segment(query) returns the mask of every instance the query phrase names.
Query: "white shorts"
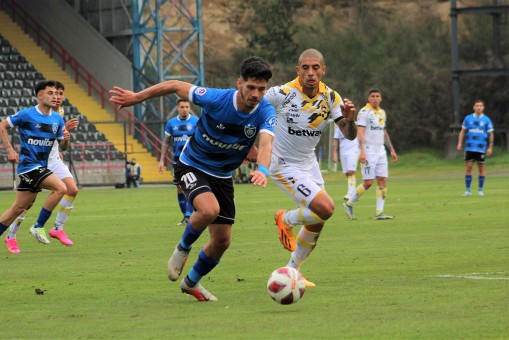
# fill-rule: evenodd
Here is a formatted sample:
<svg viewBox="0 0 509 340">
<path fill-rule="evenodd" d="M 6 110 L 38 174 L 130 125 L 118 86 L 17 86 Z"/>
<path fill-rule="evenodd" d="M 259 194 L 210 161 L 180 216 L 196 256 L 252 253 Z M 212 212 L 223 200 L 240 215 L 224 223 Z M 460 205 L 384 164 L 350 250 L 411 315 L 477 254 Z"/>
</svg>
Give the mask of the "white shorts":
<svg viewBox="0 0 509 340">
<path fill-rule="evenodd" d="M 340 160 L 342 168 L 342 172 L 346 174 L 347 172 L 352 171 L 356 171 L 357 167 L 359 152 L 354 153 L 340 154 Z"/>
<path fill-rule="evenodd" d="M 366 163 L 362 164 L 361 162 L 361 171 L 363 176 L 363 180 L 371 180 L 377 177 L 383 177 L 388 178 L 388 162 L 386 153 L 385 153 L 366 154 Z"/>
<path fill-rule="evenodd" d="M 52 171 L 59 179 L 72 178 L 74 178 L 73 177 L 68 167 L 62 160 L 58 159 L 58 160 L 54 161 L 49 164 L 48 169 Z"/>
<path fill-rule="evenodd" d="M 289 196 L 296 202 L 298 207 L 303 206 L 308 207 L 312 200 L 320 193 L 325 190 L 324 182 L 318 163 L 312 166 L 307 170 L 301 169 L 296 167 L 292 164 L 287 164 L 279 165 L 277 162 L 277 157 L 273 156 L 270 168 L 270 176 L 275 183 Z"/>
</svg>

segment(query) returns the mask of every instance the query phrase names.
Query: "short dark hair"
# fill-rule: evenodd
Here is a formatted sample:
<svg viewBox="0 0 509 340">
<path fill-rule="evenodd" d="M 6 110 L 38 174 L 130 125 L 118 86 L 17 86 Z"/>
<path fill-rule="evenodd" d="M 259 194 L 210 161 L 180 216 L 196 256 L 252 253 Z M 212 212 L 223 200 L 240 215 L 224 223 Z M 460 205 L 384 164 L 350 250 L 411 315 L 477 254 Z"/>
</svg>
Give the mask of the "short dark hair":
<svg viewBox="0 0 509 340">
<path fill-rule="evenodd" d="M 382 93 L 380 89 L 376 88 L 370 88 L 368 92 L 368 96 L 372 94 L 373 93 L 380 93 L 378 94 L 382 95 Z"/>
<path fill-rule="evenodd" d="M 240 75 L 244 81 L 248 79 L 248 78 L 252 78 L 259 79 L 267 81 L 272 78 L 272 72 L 269 63 L 260 57 L 252 56 L 243 60 L 240 66 Z"/>
<path fill-rule="evenodd" d="M 47 88 L 48 87 L 53 87 L 57 88 L 57 82 L 53 80 L 44 80 L 37 83 L 34 89 L 34 91 L 35 97 L 41 91 Z"/>
<path fill-rule="evenodd" d="M 480 99 L 476 99 L 478 100 L 475 100 L 474 105 L 478 103 L 483 103 L 481 104 L 485 105 L 484 101 Z"/>
<path fill-rule="evenodd" d="M 181 102 L 189 102 L 189 100 L 184 98 L 179 97 L 176 102 L 178 106 Z"/>
<path fill-rule="evenodd" d="M 64 83 L 58 82 L 60 81 L 55 81 L 56 86 L 54 86 L 58 89 L 65 90 L 65 88 L 63 84 Z"/>
</svg>

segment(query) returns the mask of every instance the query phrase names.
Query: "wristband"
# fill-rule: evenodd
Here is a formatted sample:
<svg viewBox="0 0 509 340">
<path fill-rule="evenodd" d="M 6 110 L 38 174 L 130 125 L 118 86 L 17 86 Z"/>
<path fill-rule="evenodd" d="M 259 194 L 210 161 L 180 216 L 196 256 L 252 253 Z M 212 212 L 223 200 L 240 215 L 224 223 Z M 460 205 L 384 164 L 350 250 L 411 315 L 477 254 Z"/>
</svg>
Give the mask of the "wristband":
<svg viewBox="0 0 509 340">
<path fill-rule="evenodd" d="M 259 165 L 257 171 L 258 171 L 262 173 L 267 177 L 269 172 L 267 167 L 263 165 Z"/>
</svg>

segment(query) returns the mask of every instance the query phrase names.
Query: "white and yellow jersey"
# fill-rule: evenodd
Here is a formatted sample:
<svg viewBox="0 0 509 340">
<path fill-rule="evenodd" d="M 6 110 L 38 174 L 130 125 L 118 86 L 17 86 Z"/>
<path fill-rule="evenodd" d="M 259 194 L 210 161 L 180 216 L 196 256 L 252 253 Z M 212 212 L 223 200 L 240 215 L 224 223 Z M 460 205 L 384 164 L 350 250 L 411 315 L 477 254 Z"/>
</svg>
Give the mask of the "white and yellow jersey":
<svg viewBox="0 0 509 340">
<path fill-rule="evenodd" d="M 337 92 L 320 82 L 319 91 L 315 97 L 311 98 L 304 94 L 298 78 L 281 86 L 270 87 L 265 97 L 274 107 L 276 111 L 275 137 L 273 144 L 273 155 L 277 157 L 280 163 L 290 163 L 303 165 L 316 163 L 315 148 L 319 141 L 323 130 L 327 125 L 327 120 L 331 118 L 337 121 L 342 119 L 341 106 L 344 102 Z"/>
<path fill-rule="evenodd" d="M 57 161 L 61 161 L 61 160 L 59 156 L 59 143 L 54 143 L 48 158 L 48 167 L 50 167 L 53 163 Z M 58 112 L 62 117 L 64 116 L 64 112 L 63 107 L 61 107 L 55 112 Z"/>
<path fill-rule="evenodd" d="M 366 153 L 378 153 L 385 152 L 384 143 L 384 132 L 386 125 L 386 113 L 382 108 L 374 109 L 369 103 L 359 111 L 357 119 L 357 125 L 364 128 L 364 141 Z"/>
</svg>

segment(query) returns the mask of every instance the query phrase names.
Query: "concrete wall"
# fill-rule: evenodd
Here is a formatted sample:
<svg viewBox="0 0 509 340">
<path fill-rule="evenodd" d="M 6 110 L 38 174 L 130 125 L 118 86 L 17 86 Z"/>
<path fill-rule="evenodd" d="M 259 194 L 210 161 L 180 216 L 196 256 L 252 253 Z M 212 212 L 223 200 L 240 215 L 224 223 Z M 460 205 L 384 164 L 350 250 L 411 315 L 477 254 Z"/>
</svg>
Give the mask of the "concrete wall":
<svg viewBox="0 0 509 340">
<path fill-rule="evenodd" d="M 28 13 L 32 15 L 60 44 L 106 88 L 111 88 L 114 84 L 129 89 L 133 89 L 132 76 L 132 63 L 113 46 L 98 32 L 92 27 L 64 0 L 17 0 L 16 2 Z"/>
</svg>

